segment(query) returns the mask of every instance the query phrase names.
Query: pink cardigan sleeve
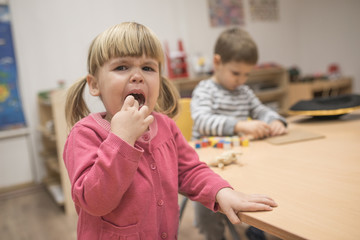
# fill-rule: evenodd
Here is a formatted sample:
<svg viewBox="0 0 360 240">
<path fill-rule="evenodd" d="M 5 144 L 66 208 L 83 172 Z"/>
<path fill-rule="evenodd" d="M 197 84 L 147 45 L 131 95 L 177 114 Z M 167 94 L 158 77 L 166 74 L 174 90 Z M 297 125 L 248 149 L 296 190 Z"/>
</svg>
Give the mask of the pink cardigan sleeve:
<svg viewBox="0 0 360 240">
<path fill-rule="evenodd" d="M 142 150 L 132 147 L 112 133 L 109 133 L 105 139 L 100 138 L 102 137 L 92 129 L 77 124 L 72 130 L 68 137 L 64 150 L 63 156 L 70 179 L 72 187 L 72 198 L 76 205 L 77 205 L 92 215 L 99 216 L 104 215 L 112 211 L 118 204 L 131 183 L 138 167 L 138 162 L 142 154 Z"/>
</svg>

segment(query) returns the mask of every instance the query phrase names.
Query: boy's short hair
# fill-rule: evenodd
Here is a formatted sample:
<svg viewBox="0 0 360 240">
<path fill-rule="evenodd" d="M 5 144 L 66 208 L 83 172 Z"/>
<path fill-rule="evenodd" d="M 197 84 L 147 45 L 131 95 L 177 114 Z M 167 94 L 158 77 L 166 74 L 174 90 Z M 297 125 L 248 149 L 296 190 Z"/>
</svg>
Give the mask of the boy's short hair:
<svg viewBox="0 0 360 240">
<path fill-rule="evenodd" d="M 242 62 L 249 64 L 255 65 L 258 60 L 258 54 L 257 45 L 249 34 L 245 31 L 239 28 L 229 28 L 221 33 L 216 42 L 215 46 L 214 53 L 220 55 L 223 64 L 227 63 L 231 61 Z"/>
</svg>

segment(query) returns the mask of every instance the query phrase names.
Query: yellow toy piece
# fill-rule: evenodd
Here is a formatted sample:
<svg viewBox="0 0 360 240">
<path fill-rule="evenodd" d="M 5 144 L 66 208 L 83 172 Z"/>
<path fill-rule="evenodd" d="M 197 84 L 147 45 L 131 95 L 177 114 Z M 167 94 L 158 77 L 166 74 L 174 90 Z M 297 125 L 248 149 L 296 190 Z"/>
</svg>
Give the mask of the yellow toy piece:
<svg viewBox="0 0 360 240">
<path fill-rule="evenodd" d="M 247 139 L 243 139 L 241 142 L 241 146 L 245 147 L 249 146 L 249 139 L 245 138 Z"/>
</svg>

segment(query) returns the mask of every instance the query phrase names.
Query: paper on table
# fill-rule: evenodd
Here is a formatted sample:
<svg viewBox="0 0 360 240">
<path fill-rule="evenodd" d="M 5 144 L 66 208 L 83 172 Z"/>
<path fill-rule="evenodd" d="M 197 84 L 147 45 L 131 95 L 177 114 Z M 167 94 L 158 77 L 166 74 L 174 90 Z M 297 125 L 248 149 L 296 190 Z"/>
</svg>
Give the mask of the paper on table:
<svg viewBox="0 0 360 240">
<path fill-rule="evenodd" d="M 322 138 L 326 137 L 324 135 L 300 129 L 290 129 L 288 133 L 284 135 L 272 137 L 267 139 L 266 141 L 272 144 L 276 144 L 277 145 L 282 144 L 286 144 L 300 141 L 304 141 L 309 140 Z"/>
</svg>

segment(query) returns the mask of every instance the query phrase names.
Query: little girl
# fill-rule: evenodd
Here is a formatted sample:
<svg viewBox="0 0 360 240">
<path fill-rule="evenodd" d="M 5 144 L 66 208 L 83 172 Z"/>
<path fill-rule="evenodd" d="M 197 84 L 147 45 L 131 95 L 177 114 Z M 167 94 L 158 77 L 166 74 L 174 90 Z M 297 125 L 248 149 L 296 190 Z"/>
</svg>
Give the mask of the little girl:
<svg viewBox="0 0 360 240">
<path fill-rule="evenodd" d="M 237 213 L 241 211 L 251 211 L 270 210 L 277 205 L 271 198 L 263 195 L 247 195 L 233 190 L 229 184 L 200 161 L 196 153 L 187 142 L 171 118 L 178 110 L 176 90 L 166 78 L 161 77 L 164 53 L 160 42 L 151 30 L 144 26 L 133 22 L 127 22 L 112 27 L 96 37 L 90 46 L 88 58 L 88 75 L 69 89 L 66 104 L 66 117 L 69 125 L 73 126 L 66 143 L 63 156 L 72 186 L 72 196 L 79 217 L 77 234 L 79 240 L 118 239 L 177 239 L 177 233 L 179 217 L 178 192 L 188 196 L 191 200 L 198 201 L 208 208 L 217 211 L 221 210 L 234 223 L 240 223 Z M 99 113 L 90 113 L 82 97 L 83 91 L 88 84 L 90 95 L 100 97 L 107 112 Z"/>
</svg>

